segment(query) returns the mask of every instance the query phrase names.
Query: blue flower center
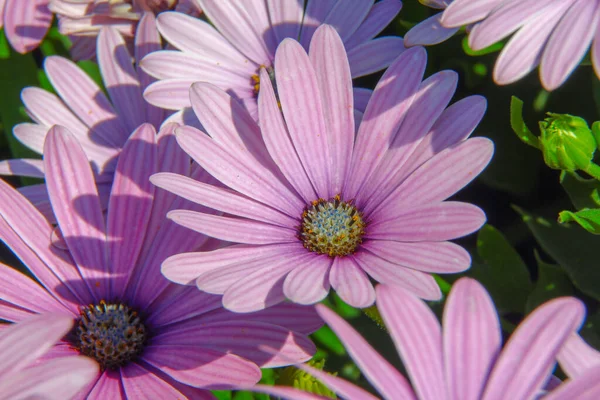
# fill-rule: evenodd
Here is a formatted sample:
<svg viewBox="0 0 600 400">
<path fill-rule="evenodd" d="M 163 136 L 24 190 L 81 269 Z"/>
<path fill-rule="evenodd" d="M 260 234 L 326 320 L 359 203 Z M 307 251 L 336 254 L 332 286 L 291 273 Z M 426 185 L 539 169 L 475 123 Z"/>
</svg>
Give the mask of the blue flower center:
<svg viewBox="0 0 600 400">
<path fill-rule="evenodd" d="M 143 350 L 147 339 L 147 331 L 137 312 L 122 303 L 107 303 L 102 300 L 98 305 L 90 305 L 81 309 L 81 317 L 75 331 L 76 337 L 76 346 L 82 354 L 95 359 L 103 369 L 115 369 L 125 365 L 139 356 Z"/>
<path fill-rule="evenodd" d="M 313 252 L 330 255 L 330 257 L 343 256 L 353 254 L 361 243 L 366 225 L 362 217 L 362 213 L 350 202 L 342 201 L 339 195 L 328 201 L 323 199 L 315 200 L 305 210 L 302 215 L 302 223 L 299 234 L 305 248 Z"/>
</svg>

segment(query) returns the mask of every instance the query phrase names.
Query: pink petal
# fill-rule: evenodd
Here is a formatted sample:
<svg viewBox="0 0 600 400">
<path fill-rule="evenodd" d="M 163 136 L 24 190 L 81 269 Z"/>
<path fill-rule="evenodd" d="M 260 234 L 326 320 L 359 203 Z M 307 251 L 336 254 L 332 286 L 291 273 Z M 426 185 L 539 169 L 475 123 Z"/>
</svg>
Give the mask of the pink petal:
<svg viewBox="0 0 600 400">
<path fill-rule="evenodd" d="M 347 54 L 351 70 L 352 78 L 357 78 L 377 72 L 384 69 L 392 64 L 405 50 L 403 39 L 399 37 L 387 36 L 389 37 L 380 37 L 364 43 L 349 50 Z"/>
<path fill-rule="evenodd" d="M 408 210 L 404 213 L 395 210 L 387 213 L 391 218 L 382 222 L 376 221 L 369 225 L 364 237 L 370 239 L 391 240 L 408 242 L 431 241 L 443 241 L 453 239 L 467 235 L 476 231 L 485 223 L 486 219 L 484 212 L 478 207 L 468 203 L 446 201 L 440 203 L 422 206 Z"/>
<path fill-rule="evenodd" d="M 361 247 L 388 261 L 401 266 L 410 268 L 425 272 L 436 273 L 452 273 L 461 272 L 469 268 L 471 261 L 470 254 L 463 248 L 451 242 L 412 242 L 414 243 L 377 240 L 363 242 Z"/>
<path fill-rule="evenodd" d="M 540 76 L 542 84 L 547 90 L 553 90 L 562 85 L 587 52 L 596 30 L 600 16 L 600 6 L 597 1 L 579 0 L 571 6 L 553 31 L 544 50 L 540 63 Z"/>
<path fill-rule="evenodd" d="M 137 363 L 131 363 L 121 369 L 123 385 L 127 399 L 144 398 L 166 399 L 169 398 L 185 398 L 185 396 L 164 380 L 160 378 Z"/>
<path fill-rule="evenodd" d="M 366 17 L 361 23 L 354 33 L 348 38 L 344 40 L 345 48 L 350 49 L 373 38 L 386 27 L 387 27 L 400 11 L 402 7 L 402 2 L 399 0 L 381 0 L 372 5 L 369 12 Z"/>
<path fill-rule="evenodd" d="M 558 298 L 545 303 L 532 312 L 518 327 L 507 342 L 490 375 L 483 400 L 527 398 L 533 397 L 541 388 L 549 376 L 555 365 L 556 355 L 571 333 L 579 329 L 585 316 L 585 309 L 582 303 L 574 298 Z"/>
<path fill-rule="evenodd" d="M 409 47 L 423 45 L 434 45 L 445 41 L 455 34 L 459 28 L 446 28 L 442 26 L 440 22 L 443 13 L 438 13 L 422 21 L 409 30 L 404 37 L 404 46 Z"/>
<path fill-rule="evenodd" d="M 287 276 L 284 282 L 283 290 L 286 297 L 295 303 L 308 305 L 316 303 L 322 300 L 329 292 L 330 287 L 329 280 L 329 273 L 332 262 L 332 259 L 325 255 L 320 255 L 314 254 L 314 257 L 308 259 L 302 264 L 298 264 Z"/>
<path fill-rule="evenodd" d="M 309 0 L 306 5 L 299 41 L 304 48 L 308 49 L 313 35 L 316 29 L 323 23 L 334 6 L 337 2 L 337 0 L 323 0 L 317 1 Z"/>
<path fill-rule="evenodd" d="M 381 394 L 386 398 L 391 399 L 414 399 L 416 398 L 410 386 L 404 377 L 385 359 L 374 350 L 365 339 L 358 334 L 349 324 L 333 311 L 322 305 L 317 305 L 316 307 L 319 314 L 342 341 L 354 361 L 369 381 L 377 390 Z M 341 395 L 348 398 L 366 398 L 347 396 L 353 392 L 343 392 L 338 390 L 344 388 L 339 388 L 335 391 Z"/>
<path fill-rule="evenodd" d="M 332 180 L 329 193 L 334 195 L 341 193 L 351 161 L 355 129 L 353 112 L 354 106 L 353 102 L 352 79 L 344 45 L 340 37 L 333 28 L 328 25 L 324 25 L 316 30 L 311 42 L 309 54 L 312 63 L 315 69 L 318 86 L 321 90 L 323 113 L 329 148 L 330 149 Z"/>
<path fill-rule="evenodd" d="M 275 59 L 275 73 L 279 97 L 286 124 L 292 141 L 304 168 L 319 197 L 326 199 L 332 197 L 337 193 L 331 193 L 331 174 L 332 168 L 327 128 L 325 122 L 321 97 L 316 74 L 310 59 L 299 43 L 287 38 L 278 48 Z"/>
<path fill-rule="evenodd" d="M 122 386 L 120 370 L 104 370 L 101 374 L 92 390 L 85 399 L 88 400 L 104 400 L 108 399 L 115 400 L 128 400 Z"/>
<path fill-rule="evenodd" d="M 218 351 L 200 348 L 196 346 L 174 345 L 163 346 L 157 345 L 146 346 L 142 359 L 181 383 L 200 388 L 224 388 L 234 385 L 253 385 L 260 379 L 261 375 L 260 369 L 253 363 L 233 354 L 228 354 Z"/>
<path fill-rule="evenodd" d="M 142 96 L 140 82 L 136 71 L 131 62 L 131 56 L 123 39 L 116 29 L 109 27 L 103 27 L 98 37 L 97 54 L 100 69 L 104 83 L 118 114 L 129 133 L 146 121 L 145 108 Z"/>
<path fill-rule="evenodd" d="M 8 160 L 0 161 L 0 175 L 7 175 L 22 176 L 38 178 L 44 178 L 43 164 L 42 160 L 32 159 L 14 159 L 12 160 Z"/>
<path fill-rule="evenodd" d="M 73 132 L 79 133 L 88 131 L 88 127 L 84 124 L 73 113 L 57 96 L 43 89 L 35 87 L 26 87 L 21 93 L 21 98 L 26 108 L 27 112 L 31 115 L 32 119 L 41 124 L 46 126 L 46 132 L 48 127 L 57 124 L 63 125 Z"/>
<path fill-rule="evenodd" d="M 158 81 L 151 84 L 144 90 L 143 96 L 146 101 L 155 106 L 171 110 L 179 110 L 185 107 L 189 107 L 191 103 L 189 99 L 189 88 L 197 80 L 194 78 L 183 78 L 181 79 L 167 79 Z"/>
<path fill-rule="evenodd" d="M 568 381 L 554 390 L 544 397 L 544 400 L 569 400 L 573 399 L 582 400 L 594 400 L 599 398 L 600 394 L 600 367 L 597 366 L 586 371 L 580 376 L 575 379 Z"/>
<path fill-rule="evenodd" d="M 443 334 L 446 381 L 451 399 L 462 400 L 479 400 L 487 379 L 502 345 L 501 329 L 499 319 L 493 303 L 489 295 L 480 283 L 469 278 L 462 278 L 453 285 L 444 309 L 443 324 Z"/>
<path fill-rule="evenodd" d="M 496 6 L 501 5 L 504 0 L 454 0 L 446 9 L 443 14 L 441 21 L 442 25 L 449 28 L 458 27 L 479 21 L 485 18 Z"/>
<path fill-rule="evenodd" d="M 577 334 L 573 333 L 562 347 L 557 357 L 559 363 L 564 372 L 571 378 L 577 377 L 585 372 L 586 370 L 600 365 L 600 352 L 589 345 Z"/>
<path fill-rule="evenodd" d="M 442 296 L 441 290 L 432 276 L 423 272 L 399 266 L 375 255 L 367 251 L 359 251 L 354 256 L 355 261 L 357 261 L 361 268 L 377 281 L 386 285 L 397 286 L 402 288 L 425 300 L 440 300 Z"/>
<path fill-rule="evenodd" d="M 301 0 L 290 2 L 284 2 L 276 0 L 267 0 L 268 14 L 271 26 L 277 43 L 281 42 L 286 38 L 298 39 L 299 34 L 304 12 L 305 1 Z"/>
<path fill-rule="evenodd" d="M 106 257 L 105 226 L 97 190 L 92 172 L 84 153 L 76 139 L 64 128 L 56 126 L 50 130 L 46 139 L 44 151 L 44 164 L 46 171 L 46 182 L 53 209 L 65 240 L 83 278 L 91 293 L 95 294 L 97 301 L 108 298 L 109 288 L 106 279 L 110 276 Z"/>
<path fill-rule="evenodd" d="M 352 256 L 348 257 L 336 257 L 330 270 L 329 279 L 331 285 L 336 291 L 340 298 L 353 307 L 364 308 L 371 306 L 375 300 L 375 292 L 371 283 L 367 275 L 357 263 Z"/>
<path fill-rule="evenodd" d="M 118 161 L 108 207 L 107 226 L 108 255 L 111 265 L 110 270 L 113 277 L 110 293 L 114 296 L 121 297 L 135 267 L 146 236 L 145 233 L 152 210 L 153 203 L 154 187 L 148 179 L 157 169 L 157 150 L 155 142 L 156 133 L 151 124 L 144 124 L 135 130 L 125 145 Z"/>
<path fill-rule="evenodd" d="M 5 24 L 4 29 L 7 39 L 13 48 L 22 54 L 26 53 L 38 47 L 49 29 L 52 22 L 52 14 L 48 8 L 49 0 L 31 0 L 25 3 L 21 0 L 6 0 L 4 7 L 3 17 Z"/>
<path fill-rule="evenodd" d="M 338 1 L 335 4 L 329 12 L 323 23 L 333 27 L 338 33 L 342 40 L 345 41 L 350 38 L 363 22 L 369 13 L 373 6 L 375 0 L 365 0 L 363 1 L 354 3 L 349 7 L 346 3 Z"/>
<path fill-rule="evenodd" d="M 379 284 L 376 289 L 377 293 L 377 306 L 380 313 L 408 372 L 419 399 L 443 400 L 448 398 L 444 374 L 442 339 L 440 325 L 431 309 L 422 301 L 401 289 Z"/>
<path fill-rule="evenodd" d="M 260 72 L 260 78 L 261 86 L 258 99 L 259 120 L 261 121 L 261 131 L 266 147 L 269 152 L 271 157 L 279 167 L 282 173 L 288 181 L 300 195 L 307 204 L 311 201 L 318 198 L 312 185 L 294 147 L 280 109 L 279 102 L 276 96 L 269 75 L 263 67 Z"/>
<path fill-rule="evenodd" d="M 43 151 L 43 145 L 46 134 L 48 130 L 46 126 L 35 124 L 37 123 L 22 123 L 13 127 L 13 135 L 23 144 L 30 149 L 34 151 L 40 155 Z"/>
</svg>

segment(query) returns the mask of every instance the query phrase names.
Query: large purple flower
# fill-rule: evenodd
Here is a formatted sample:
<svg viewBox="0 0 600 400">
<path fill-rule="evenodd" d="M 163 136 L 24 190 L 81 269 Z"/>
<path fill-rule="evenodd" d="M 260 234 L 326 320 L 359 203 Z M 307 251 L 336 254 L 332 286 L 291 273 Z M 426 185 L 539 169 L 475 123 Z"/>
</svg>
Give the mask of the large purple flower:
<svg viewBox="0 0 600 400">
<path fill-rule="evenodd" d="M 89 358 L 80 356 L 60 358 L 46 362 L 36 366 L 34 361 L 46 353 L 66 334 L 70 331 L 73 325 L 73 320 L 69 317 L 57 314 L 45 314 L 26 319 L 19 323 L 8 326 L 3 325 L 0 334 L 0 352 L 2 356 L 0 363 L 0 399 L 21 399 L 42 398 L 50 400 L 59 400 L 70 399 L 95 379 L 98 372 L 98 364 Z"/>
<path fill-rule="evenodd" d="M 229 93 L 244 105 L 253 117 L 257 117 L 257 95 L 261 80 L 259 71 L 263 66 L 273 77 L 273 64 L 276 47 L 286 38 L 298 39 L 307 51 L 312 36 L 318 26 L 324 23 L 334 26 L 340 34 L 348 52 L 352 77 L 357 77 L 375 72 L 388 66 L 405 48 L 400 37 L 373 38 L 384 29 L 400 10 L 402 4 L 400 0 L 365 0 L 349 2 L 338 0 L 261 0 L 247 1 L 225 0 L 197 0 L 202 9 L 216 28 L 203 21 L 179 13 L 167 12 L 158 17 L 159 32 L 176 50 L 166 50 L 153 53 L 142 61 L 142 68 L 160 81 L 148 87 L 144 94 L 149 103 L 165 108 L 177 110 L 190 105 L 189 88 L 194 82 L 203 81 L 210 82 Z M 369 92 L 363 89 L 356 94 L 362 98 L 368 96 Z"/>
<path fill-rule="evenodd" d="M 467 139 L 484 113 L 485 100 L 477 95 L 461 100 L 446 109 L 457 83 L 457 73 L 443 70 L 421 82 L 427 58 L 423 48 L 408 49 L 388 68 L 375 89 L 356 134 L 350 69 L 342 40 L 335 29 L 325 24 L 314 33 L 309 56 L 298 42 L 288 38 L 281 43 L 275 57 L 276 93 L 267 70 L 262 68 L 259 101 L 260 128 L 243 107 L 220 89 L 207 83 L 195 83 L 190 92 L 193 108 L 209 135 L 188 126 L 177 130 L 177 140 L 184 150 L 227 188 L 202 183 L 173 174 L 153 175 L 152 182 L 183 197 L 228 214 L 224 216 L 185 210 L 170 212 L 169 217 L 180 224 L 204 234 L 240 244 L 210 252 L 196 252 L 174 256 L 164 261 L 162 271 L 169 279 L 182 284 L 195 283 L 203 292 L 224 293 L 224 307 L 241 312 L 255 311 L 280 302 L 286 297 L 300 304 L 312 304 L 324 298 L 332 285 L 344 301 L 359 308 L 373 304 L 376 295 L 368 276 L 380 282 L 400 285 L 427 299 L 439 299 L 442 294 L 430 273 L 450 273 L 466 270 L 471 263 L 467 251 L 447 241 L 476 231 L 485 221 L 484 211 L 470 204 L 446 200 L 476 177 L 491 159 L 494 145 L 486 138 Z"/>
<path fill-rule="evenodd" d="M 553 90 L 561 86 L 581 61 L 588 50 L 592 46 L 591 57 L 596 74 L 600 76 L 600 2 L 587 0 L 525 0 L 521 1 L 505 0 L 425 0 L 424 3 L 434 8 L 445 8 L 444 11 L 424 21 L 407 33 L 404 42 L 408 46 L 439 43 L 454 33 L 462 25 L 472 24 L 469 34 L 469 46 L 475 50 L 480 50 L 501 40 L 516 32 L 503 49 L 496 62 L 493 73 L 494 81 L 499 84 L 509 84 L 522 78 L 539 65 L 541 84 L 548 90 Z"/>
<path fill-rule="evenodd" d="M 585 315 L 584 305 L 577 299 L 568 297 L 551 300 L 534 310 L 517 328 L 502 349 L 502 332 L 496 310 L 490 297 L 481 284 L 469 278 L 463 278 L 454 284 L 445 306 L 442 327 L 433 312 L 425 303 L 404 290 L 383 285 L 377 286 L 377 306 L 406 369 L 411 383 L 380 355 L 345 321 L 333 311 L 322 305 L 317 305 L 318 313 L 336 333 L 364 375 L 384 399 L 429 400 L 529 400 L 542 398 L 546 400 L 572 400 L 597 399 L 600 392 L 600 382 L 596 375 L 583 377 L 564 384 L 547 394 L 543 386 L 551 379 L 557 354 L 571 333 L 580 328 Z M 375 400 L 373 395 L 346 381 L 310 367 L 300 366 L 316 377 L 343 398 Z M 256 389 L 292 400 L 312 400 L 320 397 L 283 387 L 260 386 Z"/>
<path fill-rule="evenodd" d="M 321 322 L 312 310 L 292 305 L 283 305 L 271 311 L 246 315 L 233 314 L 222 309 L 220 297 L 199 292 L 193 288 L 170 284 L 160 273 L 160 263 L 165 257 L 183 251 L 222 246 L 218 242 L 201 235 L 189 235 L 188 231 L 165 219 L 164 215 L 172 206 L 179 207 L 188 203 L 166 192 L 154 189 L 148 179 L 155 172 L 168 171 L 202 178 L 205 173 L 196 166 L 191 172 L 192 162 L 178 147 L 173 134 L 174 124 L 169 124 L 157 135 L 152 125 L 144 124 L 133 133 L 119 156 L 106 215 L 102 212 L 94 178 L 86 155 L 74 136 L 61 126 L 53 127 L 45 139 L 44 164 L 50 201 L 58 223 L 56 229 L 17 191 L 0 180 L 0 237 L 16 253 L 42 285 L 11 268 L 0 264 L 0 318 L 11 321 L 20 321 L 34 313 L 52 312 L 70 316 L 78 327 L 47 355 L 47 359 L 84 354 L 98 361 L 103 370 L 81 396 L 91 399 L 141 398 L 142 394 L 154 398 L 213 398 L 209 392 L 197 388 L 227 387 L 245 382 L 251 385 L 260 379 L 260 368 L 287 364 L 288 357 L 295 362 L 309 359 L 315 347 L 304 334 L 318 328 Z M 273 344 L 282 354 L 274 356 L 259 351 L 258 344 Z"/>
</svg>

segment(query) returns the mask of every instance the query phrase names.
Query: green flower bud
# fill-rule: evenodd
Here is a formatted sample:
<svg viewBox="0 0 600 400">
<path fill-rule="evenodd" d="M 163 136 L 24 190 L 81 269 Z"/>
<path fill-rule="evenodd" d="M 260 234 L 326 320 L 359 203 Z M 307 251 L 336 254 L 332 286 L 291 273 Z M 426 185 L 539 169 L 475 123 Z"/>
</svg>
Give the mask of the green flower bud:
<svg viewBox="0 0 600 400">
<path fill-rule="evenodd" d="M 588 169 L 592 161 L 593 156 L 598 144 L 588 125 L 584 119 L 572 115 L 548 113 L 549 117 L 539 123 L 541 132 L 539 139 L 539 144 L 545 162 L 550 168 L 574 172 L 579 169 L 584 170 Z"/>
<path fill-rule="evenodd" d="M 330 398 L 337 399 L 336 394 L 328 388 L 320 381 L 308 373 L 293 366 L 289 366 L 282 371 L 275 384 L 286 386 L 290 386 L 303 391 Z M 322 371 L 326 360 L 322 359 L 318 361 L 311 360 L 307 364 Z"/>
</svg>

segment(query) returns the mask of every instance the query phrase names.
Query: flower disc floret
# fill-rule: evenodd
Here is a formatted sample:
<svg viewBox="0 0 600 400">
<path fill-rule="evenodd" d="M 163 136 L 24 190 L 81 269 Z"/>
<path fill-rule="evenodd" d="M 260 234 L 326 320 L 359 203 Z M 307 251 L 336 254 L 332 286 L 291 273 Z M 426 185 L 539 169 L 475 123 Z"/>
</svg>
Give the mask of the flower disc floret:
<svg viewBox="0 0 600 400">
<path fill-rule="evenodd" d="M 125 365 L 139 356 L 143 350 L 147 337 L 147 331 L 137 312 L 122 303 L 107 303 L 103 300 L 99 304 L 86 306 L 81 311 L 81 316 L 76 331 L 76 346 L 81 353 L 97 360 L 103 369 L 114 369 Z"/>
<path fill-rule="evenodd" d="M 315 200 L 302 214 L 302 223 L 300 231 L 300 236 L 305 248 L 320 254 L 326 254 L 331 257 L 352 255 L 362 242 L 365 230 L 365 223 L 361 213 L 351 202 L 343 201 L 339 195 L 328 201 L 323 199 Z"/>
</svg>

